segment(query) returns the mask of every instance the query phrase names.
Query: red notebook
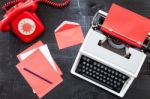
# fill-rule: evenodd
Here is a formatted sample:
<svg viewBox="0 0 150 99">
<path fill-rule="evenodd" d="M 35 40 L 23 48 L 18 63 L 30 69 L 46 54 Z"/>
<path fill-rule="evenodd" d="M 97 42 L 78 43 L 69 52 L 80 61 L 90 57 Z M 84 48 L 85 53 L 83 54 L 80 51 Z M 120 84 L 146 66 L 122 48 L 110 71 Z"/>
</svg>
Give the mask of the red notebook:
<svg viewBox="0 0 150 99">
<path fill-rule="evenodd" d="M 120 39 L 129 44 L 139 48 L 142 47 L 143 44 L 147 36 L 150 31 L 150 21 L 149 19 L 135 13 L 119 6 L 115 4 L 113 4 L 110 9 L 108 15 L 107 15 L 103 24 L 101 28 L 104 32 L 110 35 Z"/>
<path fill-rule="evenodd" d="M 41 98 L 45 95 L 51 90 L 63 81 L 63 80 L 59 74 L 54 70 L 45 57 L 40 51 L 41 50 L 37 50 L 28 57 L 24 60 L 22 61 L 16 66 L 19 71 L 23 76 L 28 83 L 37 95 L 40 99 Z M 52 82 L 51 84 L 42 79 L 37 76 L 36 76 L 31 73 L 24 70 L 24 68 L 26 68 L 32 72 L 49 81 Z"/>
</svg>

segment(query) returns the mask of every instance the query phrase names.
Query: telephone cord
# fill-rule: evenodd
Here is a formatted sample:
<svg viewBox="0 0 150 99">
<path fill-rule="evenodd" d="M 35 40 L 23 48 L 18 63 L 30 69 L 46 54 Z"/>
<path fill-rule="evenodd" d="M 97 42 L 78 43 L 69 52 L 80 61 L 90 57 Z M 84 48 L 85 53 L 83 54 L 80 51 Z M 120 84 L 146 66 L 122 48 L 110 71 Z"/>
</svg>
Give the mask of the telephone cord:
<svg viewBox="0 0 150 99">
<path fill-rule="evenodd" d="M 53 7 L 58 8 L 62 8 L 66 6 L 70 3 L 70 0 L 62 0 L 65 2 L 61 3 L 57 3 L 53 1 L 47 0 L 34 0 L 36 1 L 47 4 Z M 24 2 L 27 0 L 15 0 L 11 1 L 3 5 L 2 8 L 4 11 L 7 11 L 7 8 L 20 2 Z"/>
</svg>

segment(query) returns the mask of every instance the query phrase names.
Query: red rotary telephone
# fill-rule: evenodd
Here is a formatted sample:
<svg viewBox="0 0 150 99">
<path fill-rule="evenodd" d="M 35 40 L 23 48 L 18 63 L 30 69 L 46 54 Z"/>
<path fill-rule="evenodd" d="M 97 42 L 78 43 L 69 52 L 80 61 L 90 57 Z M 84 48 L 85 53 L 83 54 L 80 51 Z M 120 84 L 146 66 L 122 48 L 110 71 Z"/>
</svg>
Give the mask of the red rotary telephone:
<svg viewBox="0 0 150 99">
<path fill-rule="evenodd" d="M 45 3 L 54 7 L 61 8 L 67 6 L 69 4 L 70 0 L 64 0 L 64 3 L 55 3 L 51 1 L 45 0 L 15 0 L 10 2 L 9 2 L 2 7 L 2 9 L 6 11 L 5 15 L 4 15 L 2 20 L 0 22 L 0 31 L 5 32 L 12 30 L 21 40 L 27 43 L 29 43 L 39 36 L 44 30 L 44 27 L 42 23 L 38 17 L 35 13 L 35 9 L 36 10 L 38 5 L 37 2 L 40 2 Z M 12 5 L 14 5 L 13 7 L 8 10 L 7 9 L 7 8 Z"/>
</svg>

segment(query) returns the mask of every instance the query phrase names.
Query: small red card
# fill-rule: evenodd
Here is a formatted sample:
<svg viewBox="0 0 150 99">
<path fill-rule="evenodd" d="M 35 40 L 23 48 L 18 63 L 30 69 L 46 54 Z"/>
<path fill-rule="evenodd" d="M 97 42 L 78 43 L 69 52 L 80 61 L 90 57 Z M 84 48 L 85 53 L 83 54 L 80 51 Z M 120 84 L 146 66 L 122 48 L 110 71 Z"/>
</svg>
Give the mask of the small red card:
<svg viewBox="0 0 150 99">
<path fill-rule="evenodd" d="M 62 72 L 52 57 L 47 45 L 42 43 L 42 41 L 38 41 L 38 42 L 34 44 L 28 48 L 24 51 L 17 55 L 17 57 L 21 63 L 22 59 L 23 61 L 25 57 L 24 58 L 22 57 L 24 56 L 28 57 L 26 56 L 30 56 L 30 54 L 34 53 L 34 50 L 35 52 L 38 48 L 40 50 L 47 59 L 49 62 L 54 68 L 58 74 L 62 75 L 63 73 Z"/>
<path fill-rule="evenodd" d="M 20 56 L 22 54 L 33 49 L 41 46 L 44 45 L 42 41 L 39 41 L 37 42 L 25 50 L 19 54 L 18 53 L 17 57 L 19 60 L 20 61 L 21 61 Z"/>
</svg>

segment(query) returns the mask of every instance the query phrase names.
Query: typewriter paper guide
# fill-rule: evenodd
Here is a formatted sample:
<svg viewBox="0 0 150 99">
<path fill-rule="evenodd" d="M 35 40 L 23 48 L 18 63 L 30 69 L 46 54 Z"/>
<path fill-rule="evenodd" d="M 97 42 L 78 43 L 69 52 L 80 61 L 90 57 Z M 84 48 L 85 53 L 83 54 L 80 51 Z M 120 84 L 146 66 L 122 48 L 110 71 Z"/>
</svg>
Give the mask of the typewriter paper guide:
<svg viewBox="0 0 150 99">
<path fill-rule="evenodd" d="M 110 35 L 114 36 L 122 40 L 127 43 L 137 47 L 139 48 L 143 46 L 142 45 L 146 37 L 150 31 L 150 20 L 133 12 L 130 11 L 115 4 L 113 4 L 109 11 L 109 12 L 101 28 L 102 30 Z"/>
</svg>

